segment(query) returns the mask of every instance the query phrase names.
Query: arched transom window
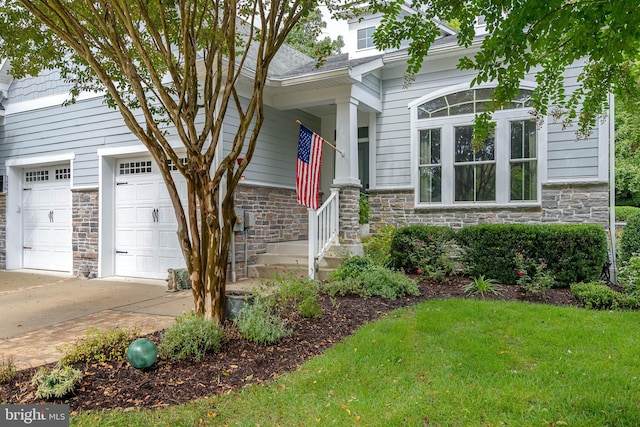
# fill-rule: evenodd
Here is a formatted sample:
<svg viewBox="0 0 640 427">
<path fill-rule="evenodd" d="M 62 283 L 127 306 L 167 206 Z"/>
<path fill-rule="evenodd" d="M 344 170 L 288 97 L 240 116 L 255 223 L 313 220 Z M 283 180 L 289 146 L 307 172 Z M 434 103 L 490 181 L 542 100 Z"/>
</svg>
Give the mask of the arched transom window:
<svg viewBox="0 0 640 427">
<path fill-rule="evenodd" d="M 417 178 L 416 205 L 435 204 L 448 205 L 538 203 L 538 128 L 530 113 L 532 90 L 522 88 L 515 100 L 491 116 L 496 128 L 480 148 L 473 145 L 473 123 L 475 114 L 484 111 L 491 98 L 493 88 L 480 88 L 454 92 L 422 102 L 417 102 L 410 108 L 415 108 L 413 127 L 417 165 L 416 172 Z"/>
<path fill-rule="evenodd" d="M 467 114 L 473 114 L 483 112 L 490 101 L 493 92 L 493 88 L 484 88 L 480 89 L 473 89 L 457 92 L 436 98 L 422 104 L 417 107 L 418 113 L 418 119 L 426 119 L 447 116 Z M 531 98 L 533 91 L 526 89 L 520 89 L 518 96 L 509 104 L 502 109 L 514 109 L 531 107 Z"/>
</svg>

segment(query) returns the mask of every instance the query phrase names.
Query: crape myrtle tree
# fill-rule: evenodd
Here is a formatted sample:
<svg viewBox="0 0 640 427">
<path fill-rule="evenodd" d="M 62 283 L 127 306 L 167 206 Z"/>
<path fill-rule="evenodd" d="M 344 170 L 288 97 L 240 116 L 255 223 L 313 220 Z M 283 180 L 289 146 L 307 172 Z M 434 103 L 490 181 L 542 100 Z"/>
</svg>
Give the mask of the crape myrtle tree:
<svg viewBox="0 0 640 427">
<path fill-rule="evenodd" d="M 263 94 L 269 67 L 288 35 L 299 21 L 315 9 L 317 2 L 310 0 L 232 0 L 228 1 L 198 0 L 0 0 L 0 57 L 10 58 L 12 74 L 17 78 L 37 74 L 43 69 L 58 69 L 63 77 L 72 84 L 71 101 L 85 91 L 104 92 L 107 104 L 120 112 L 128 128 L 145 146 L 160 169 L 170 195 L 178 224 L 177 234 L 190 276 L 196 313 L 220 323 L 224 318 L 226 267 L 235 216 L 233 194 L 244 171 L 251 160 L 264 119 Z M 239 120 L 230 152 L 222 155 L 220 150 L 222 125 L 229 108 L 236 108 Z M 188 198 L 184 209 L 169 168 L 168 161 L 186 178 Z M 249 94 L 241 99 L 238 86 L 241 81 L 250 86 Z M 169 141 L 169 132 L 177 136 L 182 144 L 178 151 Z M 186 164 L 181 163 L 180 157 L 186 157 Z"/>
<path fill-rule="evenodd" d="M 496 82 L 492 105 L 476 118 L 476 140 L 483 140 L 490 127 L 490 113 L 516 97 L 521 81 L 528 72 L 537 71 L 536 80 L 538 85 L 533 98 L 534 113 L 539 119 L 549 114 L 566 125 L 575 124 L 579 138 L 587 136 L 598 120 L 606 111 L 609 93 L 623 95 L 627 99 L 638 99 L 640 92 L 632 61 L 640 57 L 640 9 L 636 0 L 414 0 L 375 0 L 370 3 L 371 10 L 384 13 L 383 21 L 374 34 L 374 41 L 379 49 L 399 47 L 404 40 L 410 40 L 407 76 L 409 81 L 420 69 L 431 45 L 440 33 L 432 19 L 442 22 L 455 22 L 459 29 L 457 40 L 461 46 L 478 48 L 459 61 L 458 68 L 478 71 L 472 85 L 488 82 Z M 565 93 L 563 72 L 567 66 L 584 59 L 587 63 L 578 78 L 579 86 L 572 94 Z M 485 21 L 488 34 L 483 38 L 477 38 L 474 24 L 479 16 Z M 403 16 L 401 8 L 405 4 L 420 12 Z"/>
</svg>

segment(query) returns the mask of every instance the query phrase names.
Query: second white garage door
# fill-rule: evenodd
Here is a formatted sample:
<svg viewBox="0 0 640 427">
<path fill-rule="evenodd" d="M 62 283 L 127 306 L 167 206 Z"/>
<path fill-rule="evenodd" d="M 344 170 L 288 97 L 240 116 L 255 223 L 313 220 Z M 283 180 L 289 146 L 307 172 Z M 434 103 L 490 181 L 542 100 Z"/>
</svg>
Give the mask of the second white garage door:
<svg viewBox="0 0 640 427">
<path fill-rule="evenodd" d="M 177 223 L 171 201 L 159 170 L 152 159 L 140 158 L 117 162 L 115 198 L 116 202 L 115 227 L 115 273 L 119 276 L 166 279 L 168 268 L 183 268 L 185 264 L 178 242 L 177 233 Z M 184 205 L 186 198 L 186 184 L 182 176 L 176 173 L 174 177 Z"/>
</svg>

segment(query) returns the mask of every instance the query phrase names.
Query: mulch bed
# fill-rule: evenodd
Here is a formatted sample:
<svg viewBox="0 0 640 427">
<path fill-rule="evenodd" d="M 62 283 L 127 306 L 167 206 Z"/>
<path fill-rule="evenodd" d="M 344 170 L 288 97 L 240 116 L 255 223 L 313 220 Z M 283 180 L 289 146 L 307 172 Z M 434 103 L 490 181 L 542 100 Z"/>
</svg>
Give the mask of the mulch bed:
<svg viewBox="0 0 640 427">
<path fill-rule="evenodd" d="M 383 316 L 391 310 L 435 298 L 464 297 L 463 286 L 471 280 L 464 277 L 449 277 L 443 280 L 421 280 L 421 296 L 387 300 L 376 298 L 365 299 L 348 297 L 338 297 L 333 300 L 323 295 L 320 299 L 324 314 L 319 318 L 309 320 L 296 315 L 289 319 L 288 325 L 294 332 L 276 345 L 268 346 L 251 343 L 241 338 L 230 322 L 226 326 L 229 337 L 220 353 L 207 355 L 199 362 L 188 361 L 172 362 L 159 360 L 152 368 L 143 371 L 131 367 L 126 361 L 75 365 L 79 369 L 85 372 L 84 380 L 74 396 L 52 403 L 69 403 L 72 411 L 140 407 L 159 407 L 182 403 L 206 396 L 238 389 L 247 385 L 269 381 L 285 373 L 296 370 L 301 364 L 312 357 L 323 353 L 328 347 L 350 335 L 362 325 Z M 10 384 L 0 385 L 0 402 L 13 404 L 42 403 L 35 398 L 35 389 L 29 384 L 35 368 L 20 371 Z M 501 295 L 486 295 L 485 299 L 513 300 L 562 305 L 579 305 L 568 288 L 549 290 L 543 298 L 535 298 L 525 294 L 516 286 L 506 286 Z M 146 337 L 159 343 L 160 331 Z"/>
</svg>

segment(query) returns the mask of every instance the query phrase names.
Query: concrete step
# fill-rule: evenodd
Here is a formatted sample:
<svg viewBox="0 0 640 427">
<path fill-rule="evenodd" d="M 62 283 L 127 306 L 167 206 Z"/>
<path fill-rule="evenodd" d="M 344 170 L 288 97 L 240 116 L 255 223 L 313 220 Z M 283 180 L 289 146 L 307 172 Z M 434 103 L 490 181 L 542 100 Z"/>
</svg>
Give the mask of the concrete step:
<svg viewBox="0 0 640 427">
<path fill-rule="evenodd" d="M 291 241 L 289 242 L 273 243 L 267 244 L 267 252 L 257 256 L 256 264 L 249 266 L 248 276 L 256 278 L 265 278 L 286 277 L 287 275 L 306 276 L 308 272 L 308 241 Z M 326 280 L 331 272 L 339 267 L 344 257 L 331 255 L 324 257 L 319 266 L 318 277 L 321 280 Z"/>
<path fill-rule="evenodd" d="M 307 265 L 288 265 L 282 264 L 260 265 L 256 264 L 256 265 L 249 266 L 249 277 L 265 279 L 284 278 L 292 276 L 295 277 L 307 277 L 308 271 Z M 317 271 L 317 279 L 323 281 L 327 280 L 331 272 L 335 270 L 331 268 L 321 268 Z"/>
<path fill-rule="evenodd" d="M 286 254 L 295 255 L 306 256 L 308 252 L 308 240 L 301 240 L 299 241 L 293 241 L 274 243 L 267 243 L 266 253 L 270 253 Z"/>
</svg>

